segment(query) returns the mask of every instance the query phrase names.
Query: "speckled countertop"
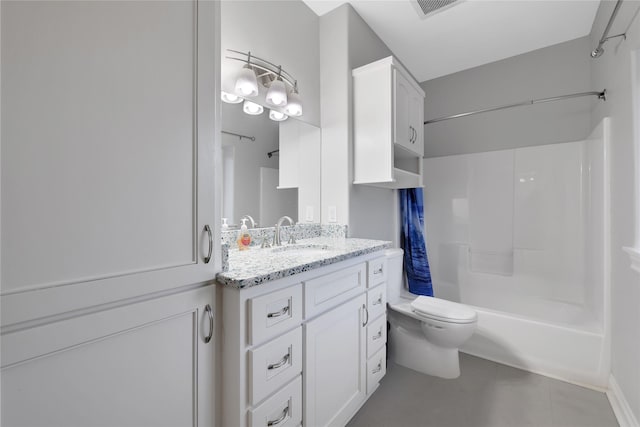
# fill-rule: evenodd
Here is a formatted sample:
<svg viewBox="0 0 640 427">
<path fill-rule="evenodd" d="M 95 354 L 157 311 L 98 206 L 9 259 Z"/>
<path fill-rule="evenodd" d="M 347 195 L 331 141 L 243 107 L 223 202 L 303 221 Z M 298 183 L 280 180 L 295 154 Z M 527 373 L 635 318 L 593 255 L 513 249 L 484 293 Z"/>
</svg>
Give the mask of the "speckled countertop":
<svg viewBox="0 0 640 427">
<path fill-rule="evenodd" d="M 229 251 L 229 270 L 218 274 L 216 278 L 220 284 L 240 289 L 258 285 L 274 280 L 293 275 L 362 255 L 382 250 L 391 247 L 391 242 L 387 241 L 350 238 L 336 238 L 318 237 L 298 241 L 296 245 L 264 249 L 254 248 L 244 251 L 234 249 Z"/>
</svg>

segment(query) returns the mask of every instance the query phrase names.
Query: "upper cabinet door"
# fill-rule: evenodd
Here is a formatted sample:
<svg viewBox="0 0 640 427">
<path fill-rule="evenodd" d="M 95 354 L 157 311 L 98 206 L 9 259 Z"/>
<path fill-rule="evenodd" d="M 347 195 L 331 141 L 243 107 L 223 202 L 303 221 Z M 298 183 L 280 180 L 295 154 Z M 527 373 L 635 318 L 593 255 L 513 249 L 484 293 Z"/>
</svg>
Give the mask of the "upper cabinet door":
<svg viewBox="0 0 640 427">
<path fill-rule="evenodd" d="M 410 82 L 398 69 L 394 69 L 395 94 L 394 129 L 395 143 L 421 156 L 423 155 L 422 131 L 422 124 L 423 118 L 421 112 L 424 108 L 422 95 L 418 93 Z"/>
<path fill-rule="evenodd" d="M 410 117 L 410 98 L 413 91 L 409 82 L 397 69 L 393 69 L 394 83 L 394 143 L 402 146 L 410 150 L 412 149 L 411 138 L 413 135 L 410 128 L 411 124 Z"/>
<path fill-rule="evenodd" d="M 216 95 L 219 91 L 219 5 L 214 2 L 183 1 L 179 2 L 2 2 L 2 230 L 1 264 L 2 325 L 9 324 L 212 279 L 219 268 L 218 223 L 214 205 L 214 155 L 219 102 Z"/>
<path fill-rule="evenodd" d="M 409 100 L 410 122 L 410 127 L 413 131 L 412 151 L 418 154 L 422 157 L 424 156 L 424 99 L 423 95 L 413 90 L 411 93 Z"/>
</svg>

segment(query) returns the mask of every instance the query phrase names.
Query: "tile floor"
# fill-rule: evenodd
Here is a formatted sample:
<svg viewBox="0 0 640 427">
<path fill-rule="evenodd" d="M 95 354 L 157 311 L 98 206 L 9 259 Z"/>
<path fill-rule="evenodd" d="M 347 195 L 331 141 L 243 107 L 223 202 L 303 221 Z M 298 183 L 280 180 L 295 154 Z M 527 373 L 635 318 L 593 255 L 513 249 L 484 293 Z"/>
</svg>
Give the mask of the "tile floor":
<svg viewBox="0 0 640 427">
<path fill-rule="evenodd" d="M 386 375 L 379 388 L 349 423 L 348 427 L 558 427 L 602 427 L 619 426 L 605 394 L 461 353 L 461 376 L 454 380 L 446 380 L 422 374 L 389 362 Z"/>
</svg>

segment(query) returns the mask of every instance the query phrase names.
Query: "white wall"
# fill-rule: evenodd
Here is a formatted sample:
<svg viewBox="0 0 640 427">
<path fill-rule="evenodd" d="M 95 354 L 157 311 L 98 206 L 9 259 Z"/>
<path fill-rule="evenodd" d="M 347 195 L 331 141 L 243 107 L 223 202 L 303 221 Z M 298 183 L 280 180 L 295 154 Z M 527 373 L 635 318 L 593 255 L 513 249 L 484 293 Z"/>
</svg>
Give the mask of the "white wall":
<svg viewBox="0 0 640 427">
<path fill-rule="evenodd" d="M 636 418 L 640 419 L 640 303 L 640 276 L 630 268 L 630 260 L 621 247 L 633 246 L 635 222 L 639 220 L 634 209 L 634 160 L 639 155 L 634 150 L 634 139 L 639 138 L 634 133 L 633 103 L 631 61 L 631 53 L 640 49 L 640 21 L 637 17 L 631 26 L 627 29 L 640 5 L 639 1 L 627 1 L 622 4 L 609 35 L 627 32 L 627 40 L 612 39 L 604 45 L 605 51 L 600 58 L 591 60 L 591 85 L 598 88 L 606 87 L 608 94 L 607 102 L 594 103 L 591 118 L 592 125 L 598 123 L 602 117 L 611 116 L 612 143 L 611 148 L 611 233 L 612 325 L 612 372 Z M 611 15 L 615 2 L 601 2 L 591 34 L 591 43 L 585 55 L 595 48 Z M 639 120 L 637 111 L 634 120 Z"/>
<path fill-rule="evenodd" d="M 589 66 L 589 37 L 581 38 L 420 83 L 426 93 L 425 104 L 425 120 L 528 100 L 603 89 L 603 87 L 591 85 Z M 569 141 L 583 140 L 591 132 L 590 119 L 590 98 L 574 99 L 492 112 L 425 125 L 425 157 L 479 152 Z"/>
<path fill-rule="evenodd" d="M 350 5 L 346 4 L 321 17 L 321 35 L 322 139 L 322 223 L 328 222 L 327 213 L 330 206 L 337 207 L 337 223 L 349 224 L 349 236 L 354 237 L 362 237 L 394 240 L 397 233 L 395 224 L 398 209 L 393 190 L 383 189 L 352 184 L 353 143 L 352 122 L 353 103 L 352 98 L 352 69 L 391 55 L 391 51 L 356 12 Z"/>
</svg>

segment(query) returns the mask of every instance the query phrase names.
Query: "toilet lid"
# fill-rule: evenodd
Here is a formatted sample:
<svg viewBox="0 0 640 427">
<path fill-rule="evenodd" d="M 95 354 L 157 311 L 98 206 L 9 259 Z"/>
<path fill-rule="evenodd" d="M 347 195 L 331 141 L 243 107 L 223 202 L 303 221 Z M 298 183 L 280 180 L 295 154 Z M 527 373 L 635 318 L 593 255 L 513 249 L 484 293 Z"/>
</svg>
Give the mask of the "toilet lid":
<svg viewBox="0 0 640 427">
<path fill-rule="evenodd" d="M 467 306 L 450 301 L 432 297 L 424 296 L 418 296 L 411 304 L 411 308 L 413 312 L 419 315 L 443 321 L 447 321 L 457 323 L 467 323 L 474 322 L 477 318 L 476 311 Z"/>
</svg>

